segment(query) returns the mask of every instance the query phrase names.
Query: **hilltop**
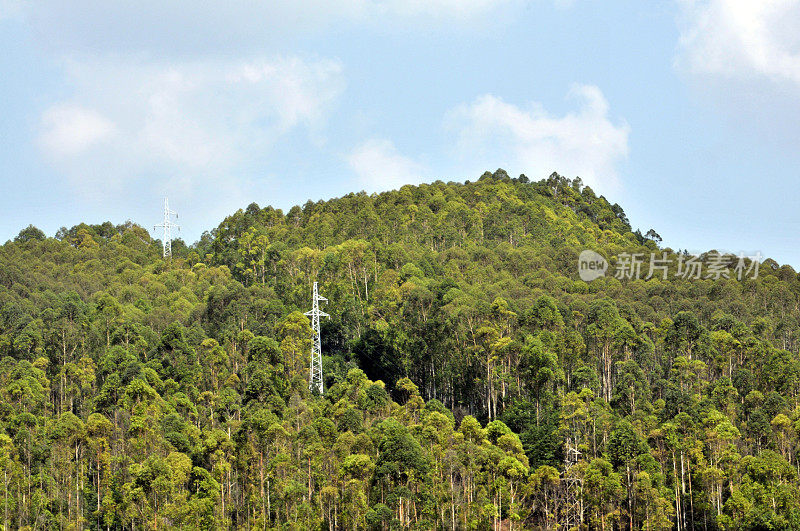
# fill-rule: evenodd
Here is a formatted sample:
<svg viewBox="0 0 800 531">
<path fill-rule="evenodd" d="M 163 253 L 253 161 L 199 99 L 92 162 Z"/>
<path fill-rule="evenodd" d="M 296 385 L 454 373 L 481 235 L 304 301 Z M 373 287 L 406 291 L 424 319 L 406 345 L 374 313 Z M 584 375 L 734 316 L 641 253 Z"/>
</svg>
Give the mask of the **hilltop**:
<svg viewBox="0 0 800 531">
<path fill-rule="evenodd" d="M 538 183 L 497 170 L 465 183 L 437 182 L 376 194 L 357 193 L 282 210 L 253 204 L 233 214 L 191 246 L 174 241 L 172 260 L 162 259 L 160 243 L 138 225 L 78 225 L 49 238 L 31 226 L 0 248 L 0 461 L 7 520 L 12 527 L 164 527 L 430 528 L 546 527 L 572 518 L 565 473 L 582 481 L 583 521 L 592 528 L 709 529 L 800 528 L 798 431 L 800 427 L 800 279 L 790 266 L 746 260 L 737 275 L 735 258 L 706 253 L 704 274 L 686 275 L 686 254 L 662 248 L 656 230 L 634 230 L 622 209 L 580 182 L 554 174 Z M 326 395 L 315 398 L 307 390 L 310 288 L 315 280 L 329 301 L 322 331 Z M 578 276 L 578 255 L 587 248 L 610 260 L 608 273 L 588 283 Z M 644 258 L 640 278 L 616 269 L 634 254 Z M 669 265 L 645 280 L 651 253 Z M 726 275 L 707 274 L 714 260 L 730 260 Z"/>
</svg>

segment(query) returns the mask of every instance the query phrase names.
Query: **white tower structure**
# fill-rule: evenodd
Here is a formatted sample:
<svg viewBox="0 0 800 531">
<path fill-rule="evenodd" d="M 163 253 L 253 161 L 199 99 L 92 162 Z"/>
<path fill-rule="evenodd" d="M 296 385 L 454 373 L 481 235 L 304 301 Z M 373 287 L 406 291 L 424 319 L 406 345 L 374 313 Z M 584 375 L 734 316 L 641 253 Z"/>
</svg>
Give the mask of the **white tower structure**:
<svg viewBox="0 0 800 531">
<path fill-rule="evenodd" d="M 309 388 L 312 392 L 316 391 L 319 395 L 323 395 L 323 381 L 321 351 L 320 317 L 329 317 L 329 314 L 322 312 L 319 308 L 319 302 L 322 301 L 328 302 L 326 298 L 319 296 L 318 291 L 316 280 L 313 285 L 313 296 L 312 309 L 303 315 L 310 316 L 312 328 L 314 332 L 313 344 L 311 354 L 309 384 Z"/>
<path fill-rule="evenodd" d="M 170 220 L 173 215 L 177 221 L 178 216 L 177 213 L 169 209 L 168 198 L 165 197 L 164 202 L 164 219 L 162 223 L 154 226 L 154 230 L 158 228 L 163 228 L 163 238 L 162 242 L 163 248 L 163 258 L 171 257 L 171 242 L 172 238 L 171 233 L 171 228 L 177 228 L 180 232 L 180 226 Z"/>
</svg>

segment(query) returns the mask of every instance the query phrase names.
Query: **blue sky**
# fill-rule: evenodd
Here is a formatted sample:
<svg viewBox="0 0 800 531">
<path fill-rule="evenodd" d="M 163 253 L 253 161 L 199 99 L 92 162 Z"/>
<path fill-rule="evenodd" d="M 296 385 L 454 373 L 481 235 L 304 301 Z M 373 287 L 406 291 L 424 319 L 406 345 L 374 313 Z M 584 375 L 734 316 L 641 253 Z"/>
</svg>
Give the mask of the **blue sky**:
<svg viewBox="0 0 800 531">
<path fill-rule="evenodd" d="M 577 177 L 625 208 L 634 227 L 655 228 L 670 247 L 700 251 L 711 249 L 766 255 L 800 268 L 800 251 L 795 244 L 800 222 L 797 187 L 800 175 L 800 0 L 685 0 L 658 2 L 555 0 L 370 0 L 266 2 L 49 1 L 0 0 L 0 178 L 2 182 L 0 239 L 9 239 L 31 222 L 52 236 L 60 226 L 130 219 L 149 228 L 159 221 L 163 196 L 179 212 L 183 238 L 190 242 L 234 211 L 253 202 L 282 208 L 363 189 L 370 192 L 396 188 L 405 183 L 475 179 L 485 170 L 503 169 L 539 180 L 553 171 Z"/>
</svg>

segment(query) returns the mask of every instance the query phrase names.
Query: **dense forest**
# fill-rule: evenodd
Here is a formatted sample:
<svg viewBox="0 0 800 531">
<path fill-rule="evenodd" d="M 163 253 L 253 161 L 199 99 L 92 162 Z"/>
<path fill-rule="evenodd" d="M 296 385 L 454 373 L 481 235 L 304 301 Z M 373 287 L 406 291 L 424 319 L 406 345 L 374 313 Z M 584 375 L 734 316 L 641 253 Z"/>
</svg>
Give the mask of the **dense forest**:
<svg viewBox="0 0 800 531">
<path fill-rule="evenodd" d="M 425 529 L 759 530 L 800 529 L 800 354 L 800 276 L 790 267 L 764 259 L 756 275 L 675 275 L 684 252 L 662 248 L 657 232 L 633 230 L 623 210 L 581 183 L 555 174 L 537 183 L 499 170 L 467 183 L 437 182 L 379 194 L 358 193 L 281 210 L 254 204 L 233 214 L 191 246 L 174 240 L 172 259 L 162 259 L 161 243 L 138 224 L 78 225 L 48 237 L 32 225 L 0 248 L 0 512 L 4 529 Z M 668 275 L 579 280 L 578 254 L 591 248 L 610 260 L 632 253 L 669 257 Z M 311 287 L 316 280 L 328 302 L 323 309 L 332 316 L 322 323 L 324 395 L 308 391 Z"/>
</svg>

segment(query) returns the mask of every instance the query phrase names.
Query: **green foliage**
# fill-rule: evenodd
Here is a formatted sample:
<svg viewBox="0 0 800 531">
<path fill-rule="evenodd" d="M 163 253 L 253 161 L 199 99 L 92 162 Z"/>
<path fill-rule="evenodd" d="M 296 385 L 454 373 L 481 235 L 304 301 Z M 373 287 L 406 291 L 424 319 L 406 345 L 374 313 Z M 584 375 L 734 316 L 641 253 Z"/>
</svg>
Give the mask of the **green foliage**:
<svg viewBox="0 0 800 531">
<path fill-rule="evenodd" d="M 679 254 L 660 248 L 656 231 L 633 232 L 624 211 L 579 182 L 554 174 L 539 183 L 498 170 L 464 184 L 437 182 L 375 195 L 361 193 L 281 210 L 252 204 L 230 216 L 193 246 L 173 242 L 174 259 L 162 260 L 159 243 L 137 225 L 78 225 L 49 238 L 31 226 L 0 248 L 0 507 L 6 528 L 561 529 L 573 510 L 566 500 L 577 497 L 586 529 L 800 529 L 800 440 L 800 280 L 791 267 L 765 262 L 757 279 L 618 280 L 610 275 L 587 284 L 577 279 L 576 258 L 587 247 L 610 257 L 626 252 Z M 307 384 L 311 329 L 305 312 L 314 280 L 330 302 L 323 330 L 325 396 L 310 396 Z"/>
<path fill-rule="evenodd" d="M 39 241 L 44 240 L 46 236 L 43 231 L 32 225 L 30 225 L 24 229 L 22 229 L 19 233 L 14 239 L 15 242 L 20 242 Z"/>
</svg>

